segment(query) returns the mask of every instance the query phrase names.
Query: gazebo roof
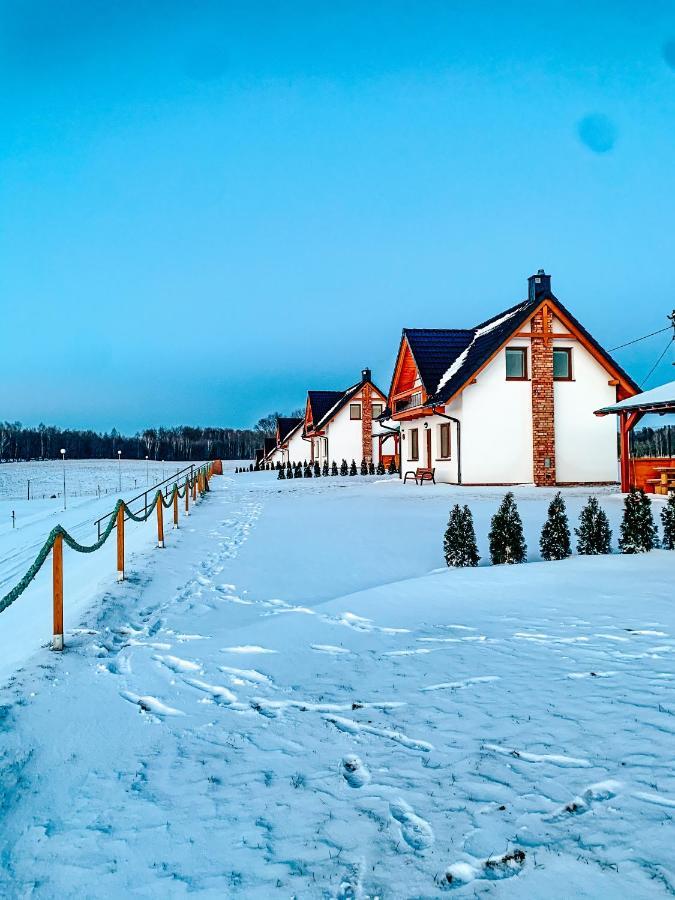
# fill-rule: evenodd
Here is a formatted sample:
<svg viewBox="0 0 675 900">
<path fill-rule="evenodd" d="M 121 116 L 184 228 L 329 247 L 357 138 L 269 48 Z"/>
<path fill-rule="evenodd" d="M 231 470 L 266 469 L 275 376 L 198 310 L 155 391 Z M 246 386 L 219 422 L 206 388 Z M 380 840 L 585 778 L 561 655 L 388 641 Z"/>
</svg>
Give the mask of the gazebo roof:
<svg viewBox="0 0 675 900">
<path fill-rule="evenodd" d="M 613 413 L 632 412 L 639 412 L 646 413 L 653 412 L 662 414 L 675 412 L 675 380 L 667 383 L 619 402 L 611 406 L 605 407 L 596 411 L 596 415 L 604 415 Z"/>
</svg>

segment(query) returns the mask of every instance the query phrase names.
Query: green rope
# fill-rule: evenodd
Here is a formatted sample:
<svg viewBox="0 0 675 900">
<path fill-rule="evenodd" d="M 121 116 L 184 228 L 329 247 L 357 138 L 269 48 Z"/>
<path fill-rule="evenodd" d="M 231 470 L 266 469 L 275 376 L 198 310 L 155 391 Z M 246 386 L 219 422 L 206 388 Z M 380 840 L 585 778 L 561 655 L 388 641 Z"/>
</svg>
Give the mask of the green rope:
<svg viewBox="0 0 675 900">
<path fill-rule="evenodd" d="M 101 536 L 94 544 L 84 545 L 75 540 L 63 526 L 58 525 L 53 528 L 29 569 L 18 583 L 4 597 L 0 598 L 0 613 L 4 611 L 21 596 L 39 572 L 49 555 L 58 536 L 62 537 L 65 544 L 73 550 L 80 553 L 93 553 L 99 549 L 105 544 L 116 525 L 118 511 L 121 507 L 129 519 L 138 522 L 143 522 L 148 519 L 155 509 L 157 502 L 161 500 L 163 507 L 168 509 L 172 505 L 175 494 L 182 500 L 197 480 L 197 473 L 204 473 L 204 490 L 199 492 L 202 496 L 210 490 L 207 475 L 207 467 L 199 468 L 193 478 L 186 477 L 182 495 L 176 483 L 166 503 L 160 489 L 152 504 L 144 514 L 134 514 L 123 500 L 118 500 L 114 510 L 111 514 L 108 525 Z"/>
</svg>

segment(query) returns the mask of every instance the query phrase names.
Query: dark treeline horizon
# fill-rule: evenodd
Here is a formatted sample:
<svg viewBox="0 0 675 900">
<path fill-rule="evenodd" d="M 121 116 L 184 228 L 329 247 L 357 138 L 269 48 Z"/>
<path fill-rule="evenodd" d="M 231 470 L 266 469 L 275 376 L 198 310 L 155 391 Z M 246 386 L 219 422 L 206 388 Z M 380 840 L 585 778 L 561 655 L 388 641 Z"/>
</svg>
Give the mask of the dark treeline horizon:
<svg viewBox="0 0 675 900">
<path fill-rule="evenodd" d="M 184 426 L 149 428 L 130 436 L 121 434 L 114 428 L 109 432 L 99 432 L 89 429 L 60 428 L 43 424 L 33 427 L 25 427 L 19 422 L 0 422 L 0 462 L 23 461 L 38 459 L 50 460 L 60 458 L 61 449 L 65 449 L 67 459 L 116 459 L 119 451 L 124 459 L 142 459 L 186 461 L 216 459 L 251 460 L 265 437 L 275 435 L 277 413 L 272 413 L 258 421 L 253 428 L 243 429 L 218 427 Z"/>
</svg>

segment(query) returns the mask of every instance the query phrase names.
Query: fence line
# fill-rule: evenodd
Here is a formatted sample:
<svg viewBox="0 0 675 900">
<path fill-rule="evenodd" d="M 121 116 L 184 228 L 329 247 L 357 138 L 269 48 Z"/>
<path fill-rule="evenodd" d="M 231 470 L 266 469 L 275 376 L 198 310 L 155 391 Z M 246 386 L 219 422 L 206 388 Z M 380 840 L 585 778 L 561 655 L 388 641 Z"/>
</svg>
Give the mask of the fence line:
<svg viewBox="0 0 675 900">
<path fill-rule="evenodd" d="M 4 611 L 21 596 L 41 569 L 50 553 L 52 554 L 53 581 L 53 632 L 52 649 L 64 650 L 63 615 L 63 543 L 78 553 L 94 553 L 106 543 L 113 530 L 117 528 L 117 581 L 124 581 L 124 532 L 126 519 L 136 522 L 145 522 L 156 509 L 157 517 L 157 547 L 164 548 L 163 510 L 173 507 L 173 527 L 178 528 L 178 500 L 185 497 L 185 513 L 189 516 L 189 494 L 194 504 L 209 491 L 209 480 L 215 474 L 222 474 L 222 464 L 219 459 L 187 474 L 181 491 L 176 481 L 170 494 L 158 489 L 150 507 L 146 501 L 144 513 L 134 513 L 123 499 L 118 500 L 105 529 L 96 542 L 90 545 L 82 545 L 60 524 L 53 528 L 29 569 L 12 590 L 0 599 L 0 613 Z"/>
</svg>

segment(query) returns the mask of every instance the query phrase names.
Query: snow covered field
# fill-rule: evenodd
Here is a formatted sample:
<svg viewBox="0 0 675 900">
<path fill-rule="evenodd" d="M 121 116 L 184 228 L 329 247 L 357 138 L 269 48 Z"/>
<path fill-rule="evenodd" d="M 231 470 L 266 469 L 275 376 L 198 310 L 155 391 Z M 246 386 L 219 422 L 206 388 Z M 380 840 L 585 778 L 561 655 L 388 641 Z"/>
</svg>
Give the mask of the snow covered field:
<svg viewBox="0 0 675 900">
<path fill-rule="evenodd" d="M 2 690 L 2 865 L 0 887 L 5 897 L 183 897 L 418 897 L 455 896 L 637 898 L 675 894 L 673 851 L 675 710 L 673 578 L 675 554 L 661 551 L 637 557 L 573 558 L 564 562 L 450 571 L 442 567 L 442 535 L 451 502 L 470 503 L 483 556 L 488 525 L 503 490 L 403 486 L 395 479 L 330 478 L 278 482 L 273 472 L 213 478 L 211 493 L 161 552 L 140 544 L 121 586 L 106 572 L 106 587 L 69 626 L 66 654 L 38 651 Z M 516 492 L 532 560 L 551 491 L 519 488 Z M 600 491 L 602 504 L 616 530 L 622 499 Z M 569 517 L 574 520 L 588 492 L 567 490 Z M 8 635 L 10 609 L 0 623 Z"/>
</svg>

